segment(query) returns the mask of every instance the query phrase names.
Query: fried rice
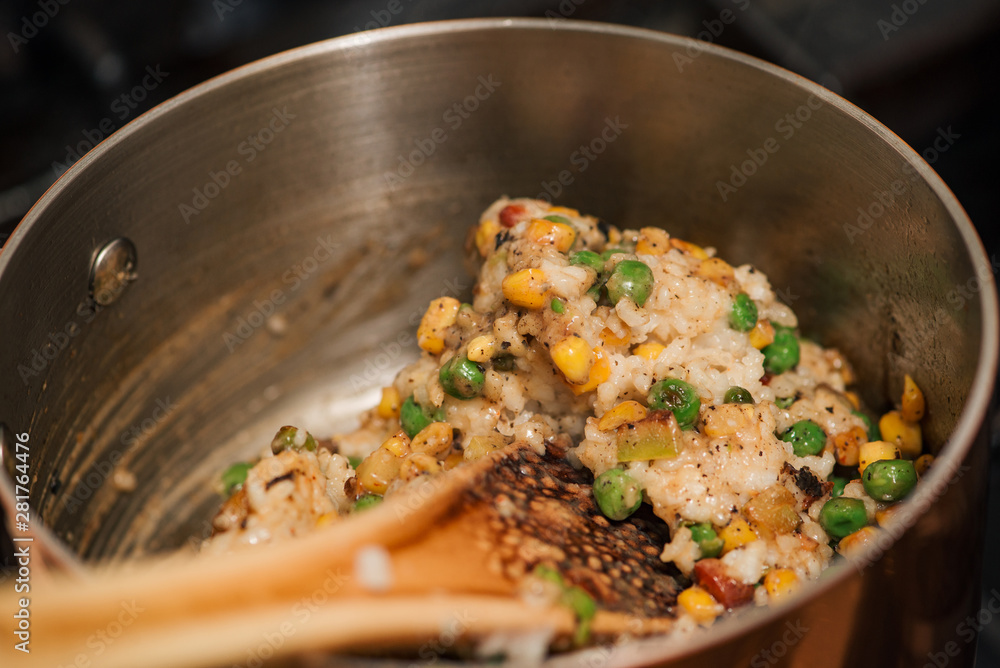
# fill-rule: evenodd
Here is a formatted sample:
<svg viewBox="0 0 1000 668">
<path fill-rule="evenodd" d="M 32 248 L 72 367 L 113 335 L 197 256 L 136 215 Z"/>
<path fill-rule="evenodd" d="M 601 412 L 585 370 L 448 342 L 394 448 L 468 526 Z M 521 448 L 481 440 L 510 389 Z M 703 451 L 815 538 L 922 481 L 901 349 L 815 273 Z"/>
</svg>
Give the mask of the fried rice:
<svg viewBox="0 0 1000 668">
<path fill-rule="evenodd" d="M 537 200 L 502 198 L 491 204 L 471 230 L 465 246 L 480 267 L 470 304 L 445 296 L 430 303 L 417 332 L 421 358 L 401 370 L 356 431 L 321 442 L 303 430 L 285 426 L 272 445 L 272 453 L 228 476 L 228 494 L 205 549 L 218 553 L 295 536 L 338 521 L 426 476 L 434 476 L 517 442 L 541 454 L 556 438 L 573 444 L 566 455 L 573 467 L 586 468 L 614 498 L 597 500 L 619 522 L 643 502 L 670 528 L 660 559 L 674 564 L 686 589 L 678 598 L 677 618 L 706 626 L 727 611 L 779 601 L 822 574 L 835 557 L 870 541 L 882 517 L 906 492 L 874 493 L 862 473 L 872 462 L 901 461 L 921 474 L 929 464 L 918 434 L 924 399 L 909 377 L 901 408 L 882 417 L 883 435 L 862 410 L 852 386 L 856 378 L 842 353 L 801 338 L 795 313 L 777 297 L 765 274 L 751 265 L 731 266 L 710 249 L 679 239 L 657 226 L 624 231 L 572 209 Z"/>
</svg>

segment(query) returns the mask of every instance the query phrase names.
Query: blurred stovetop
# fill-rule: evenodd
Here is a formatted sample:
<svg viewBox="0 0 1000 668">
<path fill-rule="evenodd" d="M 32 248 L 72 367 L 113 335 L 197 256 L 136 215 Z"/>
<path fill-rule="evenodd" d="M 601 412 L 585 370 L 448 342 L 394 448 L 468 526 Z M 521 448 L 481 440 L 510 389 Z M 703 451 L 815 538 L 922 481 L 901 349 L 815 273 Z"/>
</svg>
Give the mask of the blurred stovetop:
<svg viewBox="0 0 1000 668">
<path fill-rule="evenodd" d="M 991 255 L 1000 250 L 1000 191 L 995 184 L 1000 135 L 995 102 L 1000 81 L 1000 0 L 677 0 L 673 2 L 610 0 L 341 0 L 240 0 L 141 2 L 117 0 L 6 1 L 0 5 L 0 122 L 0 246 L 17 222 L 52 182 L 94 144 L 153 106 L 202 81 L 250 61 L 303 44 L 371 28 L 424 21 L 482 16 L 531 16 L 608 21 L 688 35 L 729 46 L 787 67 L 832 89 L 878 118 L 924 155 L 965 206 Z M 1000 494 L 992 494 L 984 592 L 1000 585 Z M 978 666 L 1000 665 L 1000 623 L 995 622 L 981 635 Z M 941 131 L 958 137 L 946 152 L 933 151 L 933 141 Z M 1000 458 L 993 456 L 993 491 L 1000 487 Z"/>
</svg>

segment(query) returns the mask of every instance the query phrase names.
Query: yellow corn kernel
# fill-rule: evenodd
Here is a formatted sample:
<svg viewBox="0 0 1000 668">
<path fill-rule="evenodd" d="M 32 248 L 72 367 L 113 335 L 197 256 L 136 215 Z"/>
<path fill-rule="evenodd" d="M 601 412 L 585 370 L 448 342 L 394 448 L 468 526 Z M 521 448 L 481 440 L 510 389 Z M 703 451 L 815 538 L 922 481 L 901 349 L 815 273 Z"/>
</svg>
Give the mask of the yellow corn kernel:
<svg viewBox="0 0 1000 668">
<path fill-rule="evenodd" d="M 401 465 L 399 474 L 399 478 L 404 481 L 408 481 L 416 478 L 422 475 L 432 475 L 442 471 L 442 465 L 434 456 L 424 453 L 413 453 L 404 460 Z"/>
<path fill-rule="evenodd" d="M 577 210 L 572 208 L 560 206 L 554 206 L 549 209 L 548 213 L 551 214 L 567 216 L 572 217 L 580 217 L 580 212 Z"/>
<path fill-rule="evenodd" d="M 514 305 L 532 309 L 539 309 L 547 303 L 546 296 L 547 291 L 546 276 L 543 270 L 536 268 L 522 270 L 508 275 L 502 280 L 502 290 L 504 297 Z"/>
<path fill-rule="evenodd" d="M 845 398 L 849 401 L 852 406 L 854 410 L 860 410 L 860 401 L 859 397 L 856 392 L 850 391 L 846 391 L 842 394 L 844 394 Z"/>
<path fill-rule="evenodd" d="M 496 340 L 494 336 L 490 335 L 482 335 L 473 339 L 469 342 L 467 352 L 467 358 L 471 361 L 479 363 L 483 363 L 487 362 L 492 358 L 496 351 Z"/>
<path fill-rule="evenodd" d="M 652 227 L 645 227 L 640 230 L 640 234 L 637 242 L 635 252 L 638 254 L 657 255 L 661 255 L 667 252 L 670 248 L 670 239 L 669 234 L 660 228 Z"/>
<path fill-rule="evenodd" d="M 422 349 L 433 354 L 440 354 L 444 348 L 444 336 L 447 329 L 454 324 L 461 304 L 458 300 L 451 297 L 443 297 L 432 300 L 420 323 L 417 333 L 418 346 Z"/>
<path fill-rule="evenodd" d="M 464 452 L 461 450 L 452 450 L 444 460 L 442 464 L 444 470 L 450 470 L 460 464 L 464 461 Z"/>
<path fill-rule="evenodd" d="M 925 400 L 922 392 L 910 375 L 906 374 L 904 377 L 904 387 L 901 399 L 901 407 L 900 414 L 903 420 L 908 422 L 915 423 L 921 420 L 925 411 Z"/>
<path fill-rule="evenodd" d="M 486 257 L 489 253 L 495 249 L 495 237 L 501 230 L 500 224 L 495 220 L 490 219 L 482 222 L 476 230 L 474 240 L 477 249 L 482 257 Z"/>
<path fill-rule="evenodd" d="M 770 322 L 766 320 L 759 320 L 754 327 L 749 333 L 749 341 L 753 347 L 759 350 L 769 345 L 773 342 L 775 334 L 775 330 Z"/>
<path fill-rule="evenodd" d="M 663 345 L 653 342 L 645 342 L 634 347 L 631 353 L 645 359 L 651 361 L 655 360 L 665 348 Z"/>
<path fill-rule="evenodd" d="M 577 335 L 572 335 L 563 339 L 554 345 L 550 351 L 551 358 L 556 366 L 571 384 L 582 385 L 590 379 L 590 373 L 595 361 L 593 352 L 585 340 Z"/>
<path fill-rule="evenodd" d="M 464 459 L 470 461 L 477 460 L 506 445 L 506 439 L 499 433 L 494 432 L 486 435 L 473 436 L 464 451 Z"/>
<path fill-rule="evenodd" d="M 883 441 L 873 441 L 861 445 L 859 451 L 859 474 L 863 473 L 866 467 L 873 462 L 883 460 L 891 460 L 900 458 L 900 452 L 895 444 Z"/>
<path fill-rule="evenodd" d="M 749 404 L 723 404 L 717 406 L 713 406 L 706 413 L 703 430 L 704 434 L 712 438 L 735 434 L 749 428 L 756 423 L 754 406 Z"/>
<path fill-rule="evenodd" d="M 857 556 L 869 546 L 875 544 L 880 536 L 881 530 L 873 526 L 867 526 L 841 539 L 837 547 L 838 552 L 847 557 Z"/>
<path fill-rule="evenodd" d="M 645 406 L 634 400 L 628 400 L 620 403 L 606 412 L 600 419 L 598 424 L 598 428 L 603 431 L 609 431 L 617 429 L 621 425 L 628 423 L 636 422 L 643 419 L 648 415 L 648 411 Z"/>
<path fill-rule="evenodd" d="M 741 518 L 736 518 L 728 525 L 720 531 L 719 536 L 724 541 L 723 554 L 749 543 L 757 540 L 757 536 L 747 521 Z"/>
<path fill-rule="evenodd" d="M 709 259 L 708 254 L 701 247 L 689 242 L 675 238 L 670 238 L 669 242 L 671 246 L 698 259 L 703 260 Z"/>
<path fill-rule="evenodd" d="M 393 386 L 389 386 L 382 389 L 381 399 L 376 409 L 377 415 L 384 419 L 390 419 L 398 417 L 401 405 L 399 393 Z"/>
<path fill-rule="evenodd" d="M 445 452 L 450 447 L 453 440 L 453 430 L 452 425 L 446 422 L 433 422 L 425 427 L 414 436 L 410 444 L 410 449 L 414 452 L 437 456 Z"/>
<path fill-rule="evenodd" d="M 606 248 L 610 248 L 618 245 L 622 240 L 623 236 L 620 230 L 616 227 L 613 226 L 609 228 L 607 233 L 608 241 Z"/>
<path fill-rule="evenodd" d="M 883 440 L 897 445 L 903 458 L 914 459 L 920 455 L 922 450 L 922 434 L 920 425 L 915 423 L 905 421 L 898 411 L 889 411 L 878 421 Z"/>
<path fill-rule="evenodd" d="M 527 238 L 536 243 L 551 245 L 559 251 L 565 253 L 571 248 L 577 237 L 577 232 L 571 225 L 542 219 L 533 219 L 528 226 L 526 233 Z"/>
<path fill-rule="evenodd" d="M 879 526 L 885 526 L 891 521 L 894 515 L 898 514 L 903 507 L 903 505 L 897 503 L 876 511 L 875 518 Z"/>
<path fill-rule="evenodd" d="M 357 467 L 357 480 L 366 491 L 378 494 L 384 494 L 390 484 L 398 474 L 401 460 L 381 449 L 376 449 L 363 460 Z"/>
<path fill-rule="evenodd" d="M 330 512 L 322 514 L 318 517 L 316 523 L 316 527 L 319 528 L 332 524 L 334 520 L 338 519 L 338 514 L 335 512 Z"/>
<path fill-rule="evenodd" d="M 704 589 L 696 585 L 681 592 L 677 598 L 678 604 L 698 623 L 706 625 L 714 621 L 722 611 L 722 606 Z"/>
<path fill-rule="evenodd" d="M 606 327 L 600 332 L 600 337 L 605 344 L 610 346 L 621 345 L 625 345 L 629 343 L 630 337 L 628 333 L 624 337 L 620 337 L 613 332 L 610 328 Z"/>
<path fill-rule="evenodd" d="M 592 390 L 596 389 L 598 385 L 608 380 L 610 376 L 610 364 L 601 347 L 593 348 L 594 360 L 587 382 L 582 385 L 571 385 L 570 387 L 575 395 L 581 395 Z"/>
<path fill-rule="evenodd" d="M 793 570 L 785 568 L 776 568 L 768 572 L 764 577 L 763 584 L 771 601 L 776 601 L 784 599 L 794 594 L 800 589 L 801 585 L 799 578 Z"/>
<path fill-rule="evenodd" d="M 410 444 L 410 440 L 404 431 L 400 430 L 381 444 L 380 447 L 394 456 L 400 457 L 405 456 L 411 452 Z"/>
<path fill-rule="evenodd" d="M 714 257 L 703 260 L 695 271 L 695 275 L 705 278 L 725 288 L 736 279 L 732 266 L 720 258 Z"/>
<path fill-rule="evenodd" d="M 838 464 L 852 467 L 858 464 L 861 445 L 867 442 L 867 431 L 861 427 L 855 426 L 847 431 L 836 434 L 833 438 L 834 453 Z"/>
<path fill-rule="evenodd" d="M 402 463 L 405 457 L 410 454 L 409 440 L 404 431 L 400 431 L 388 439 L 359 464 L 356 471 L 358 481 L 365 490 L 377 494 L 384 494 L 390 484 L 399 474 Z"/>
<path fill-rule="evenodd" d="M 915 460 L 914 465 L 918 476 L 922 477 L 930 470 L 935 458 L 932 454 L 925 454 L 920 456 Z"/>
</svg>

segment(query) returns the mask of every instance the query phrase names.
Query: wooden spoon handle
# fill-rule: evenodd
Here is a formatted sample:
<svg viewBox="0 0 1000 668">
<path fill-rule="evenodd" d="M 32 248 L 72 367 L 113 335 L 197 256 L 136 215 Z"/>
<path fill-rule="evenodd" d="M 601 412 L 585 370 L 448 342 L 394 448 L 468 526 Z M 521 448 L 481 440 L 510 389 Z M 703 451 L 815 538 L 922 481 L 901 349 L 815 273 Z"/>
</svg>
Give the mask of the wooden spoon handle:
<svg viewBox="0 0 1000 668">
<path fill-rule="evenodd" d="M 92 630 L 115 622 L 124 604 L 133 601 L 147 609 L 146 615 L 167 618 L 225 612 L 274 603 L 294 602 L 332 579 L 340 582 L 329 596 L 346 596 L 366 591 L 354 577 L 356 556 L 364 547 L 379 546 L 388 551 L 423 539 L 443 513 L 449 511 L 453 487 L 461 482 L 444 476 L 408 491 L 399 498 L 358 516 L 292 541 L 225 555 L 176 556 L 97 568 L 77 578 L 55 576 L 32 586 L 31 603 L 33 614 L 67 631 L 80 626 Z M 0 610 L 13 610 L 19 595 L 11 592 L 0 595 Z M 415 586 L 402 588 L 413 592 Z"/>
<path fill-rule="evenodd" d="M 420 596 L 343 598 L 321 603 L 318 589 L 312 599 L 236 612 L 231 611 L 174 619 L 145 616 L 147 610 L 137 606 L 105 629 L 77 629 L 71 634 L 41 620 L 33 634 L 31 654 L 16 653 L 8 643 L 0 651 L 3 666 L 101 666 L 105 668 L 192 668 L 235 664 L 256 665 L 276 656 L 305 651 L 383 650 L 421 647 L 437 656 L 453 648 L 458 641 L 473 641 L 497 633 L 541 632 L 544 640 L 569 638 L 577 625 L 571 610 L 561 606 L 544 607 L 505 597 L 424 595 Z M 673 621 L 666 619 L 643 619 L 601 611 L 594 619 L 590 629 L 598 636 L 643 635 L 668 632 Z"/>
<path fill-rule="evenodd" d="M 491 467 L 504 460 L 508 477 L 521 475 L 528 461 L 502 459 L 508 455 L 501 452 L 406 489 L 376 508 L 293 541 L 226 555 L 202 555 L 194 559 L 174 557 L 94 570 L 82 578 L 52 577 L 31 586 L 32 663 L 22 664 L 25 657 L 7 645 L 0 649 L 0 658 L 9 655 L 12 665 L 193 666 L 252 660 L 295 650 L 413 646 L 439 636 L 457 619 L 466 627 L 450 633 L 481 638 L 489 633 L 546 629 L 565 637 L 576 627 L 572 612 L 562 606 L 530 606 L 517 597 L 518 572 L 522 578 L 529 561 L 511 561 L 521 571 L 499 568 L 500 550 L 512 535 L 521 549 L 561 554 L 562 548 L 541 541 L 550 524 L 524 535 L 498 533 L 497 489 L 480 486 Z M 618 605 L 630 614 L 599 611 L 592 624 L 594 633 L 643 635 L 669 630 L 671 622 L 663 613 Z M 566 500 L 546 497 L 553 525 L 563 515 L 573 516 Z M 15 610 L 18 594 L 0 595 L 0 610 Z M 566 541 L 596 540 L 592 531 L 566 537 Z M 639 566 L 631 547 L 624 559 Z M 510 514 L 507 523 L 531 520 Z M 633 609 L 646 619 L 632 618 Z"/>
<path fill-rule="evenodd" d="M 32 652 L 24 656 L 5 643 L 0 654 L 4 666 L 46 666 L 99 665 L 106 668 L 168 668 L 228 665 L 235 663 L 255 664 L 277 655 L 307 650 L 389 649 L 402 646 L 452 647 L 458 638 L 480 638 L 494 632 L 548 631 L 561 638 L 571 633 L 576 622 L 567 608 L 531 606 L 510 598 L 462 596 L 415 596 L 411 597 L 371 597 L 339 599 L 321 605 L 313 601 L 269 606 L 257 609 L 170 620 L 164 617 L 143 618 L 147 610 L 137 606 L 117 624 L 103 629 L 67 633 L 39 619 L 31 643 Z"/>
</svg>

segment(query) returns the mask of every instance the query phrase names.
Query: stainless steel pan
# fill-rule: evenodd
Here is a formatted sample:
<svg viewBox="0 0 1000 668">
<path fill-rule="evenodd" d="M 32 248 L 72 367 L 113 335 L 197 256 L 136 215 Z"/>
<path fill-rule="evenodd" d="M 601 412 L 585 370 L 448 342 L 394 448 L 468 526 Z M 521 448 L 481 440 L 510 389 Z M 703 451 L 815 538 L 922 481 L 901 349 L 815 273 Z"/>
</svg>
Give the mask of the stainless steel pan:
<svg viewBox="0 0 1000 668">
<path fill-rule="evenodd" d="M 211 483 L 225 464 L 256 451 L 278 424 L 298 423 L 318 432 L 343 426 L 411 356 L 415 321 L 430 298 L 469 290 L 460 252 L 466 228 L 496 195 L 548 196 L 624 226 L 657 225 L 761 268 L 800 315 L 806 333 L 844 350 L 856 364 L 867 404 L 884 409 L 910 372 L 929 398 L 926 438 L 940 451 L 937 466 L 918 490 L 897 530 L 864 567 L 836 566 L 793 605 L 721 624 L 710 636 L 681 651 L 643 642 L 602 657 L 612 666 L 678 661 L 677 665 L 922 665 L 953 640 L 962 652 L 949 665 L 969 665 L 973 647 L 959 636 L 961 621 L 977 611 L 987 452 L 982 430 L 997 363 L 997 307 L 991 266 L 962 207 L 925 162 L 884 127 L 839 97 L 795 75 L 734 52 L 666 34 L 573 21 L 485 20 L 411 26 L 340 38 L 275 56 L 205 83 L 139 118 L 82 159 L 33 208 L 0 254 L 0 407 L 6 467 L 15 467 L 16 434 L 29 434 L 31 523 L 37 547 L 59 566 L 175 549 L 201 534 L 220 500 Z M 12 509 L 13 484 L 4 476 L 0 491 Z"/>
</svg>

